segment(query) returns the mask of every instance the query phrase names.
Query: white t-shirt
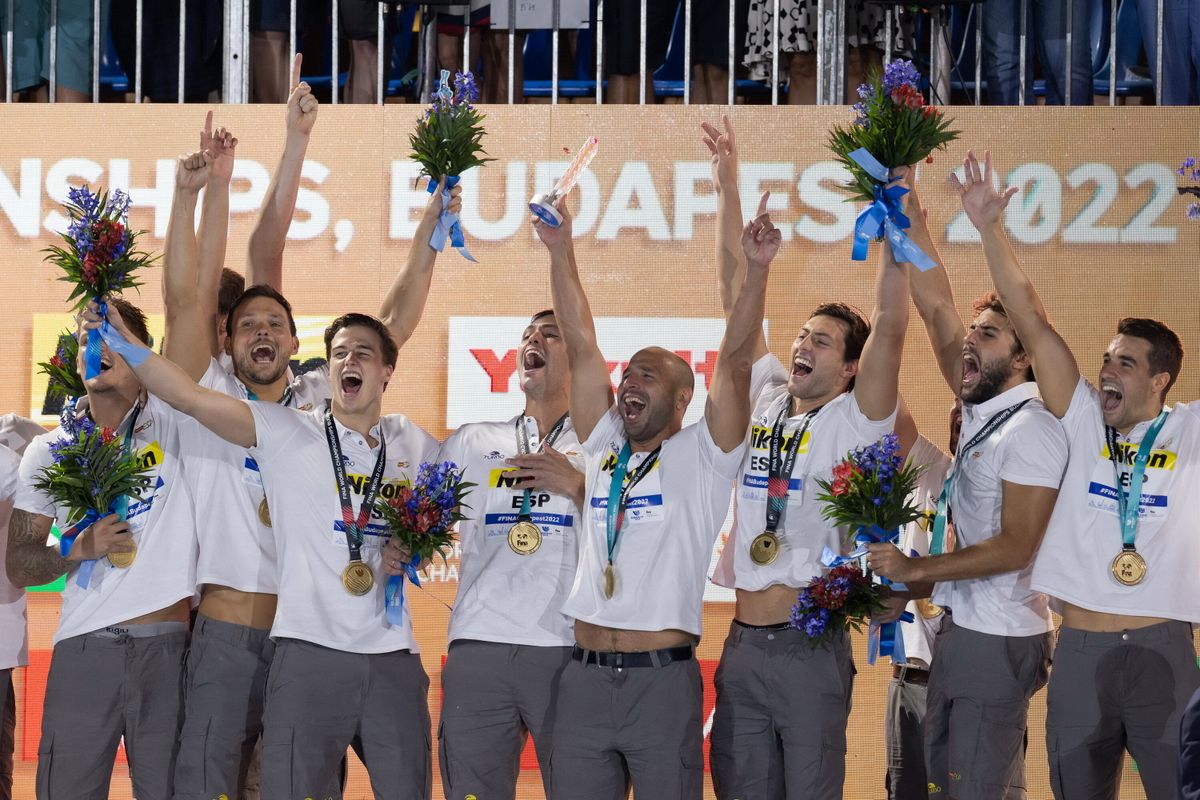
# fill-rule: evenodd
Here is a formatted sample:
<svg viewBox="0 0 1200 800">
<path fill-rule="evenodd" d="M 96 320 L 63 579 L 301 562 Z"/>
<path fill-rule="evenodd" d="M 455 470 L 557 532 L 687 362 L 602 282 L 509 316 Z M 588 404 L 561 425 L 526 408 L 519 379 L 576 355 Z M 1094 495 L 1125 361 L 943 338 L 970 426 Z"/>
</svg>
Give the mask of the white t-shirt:
<svg viewBox="0 0 1200 800">
<path fill-rule="evenodd" d="M 907 525 L 901 533 L 899 546 L 907 556 L 914 551 L 921 557 L 928 555 L 932 520 L 935 514 L 943 483 L 950 461 L 949 456 L 923 436 L 918 436 L 908 456 L 909 462 L 927 466 L 918 478 L 914 490 L 909 499 L 924 514 L 921 518 Z M 930 619 L 924 618 L 917 601 L 910 601 L 905 609 L 914 615 L 913 623 L 899 623 L 904 641 L 906 660 L 916 666 L 928 667 L 932 662 L 932 642 L 941 623 L 941 615 Z"/>
<path fill-rule="evenodd" d="M 366 595 L 352 596 L 342 585 L 341 576 L 349 558 L 341 507 L 324 425 L 325 407 L 303 412 L 273 404 L 249 401 L 256 427 L 256 444 L 250 451 L 260 466 L 271 514 L 278 555 L 278 604 L 271 636 L 304 640 L 346 652 L 377 653 L 418 649 L 411 630 L 410 603 L 405 602 L 403 626 L 390 626 L 385 618 L 384 591 L 388 576 L 382 572 L 380 549 L 388 537 L 375 512 L 363 535 L 362 561 L 374 571 L 375 585 Z M 385 442 L 387 459 L 379 495 L 383 499 L 415 477 L 421 463 L 435 458 L 438 442 L 402 415 L 386 415 L 371 430 L 372 437 Z M 363 436 L 337 423 L 336 427 L 351 489 L 352 509 L 356 518 L 378 454 Z M 406 594 L 416 589 L 408 585 Z"/>
<path fill-rule="evenodd" d="M 798 450 L 791 476 L 787 504 L 777 530 L 780 552 L 772 563 L 758 566 L 750 557 L 751 542 L 766 529 L 767 491 L 771 430 L 784 404 L 791 402 L 787 387 L 788 374 L 775 356 L 768 353 L 754 364 L 751 386 L 753 409 L 745 455 L 736 481 L 735 524 L 714 574 L 715 584 L 754 592 L 778 584 L 800 588 L 826 570 L 820 561 L 825 547 L 844 554 L 850 533 L 845 527 L 839 528 L 822 516 L 822 504 L 815 498 L 822 492 L 816 479 L 832 480 L 832 469 L 853 449 L 875 442 L 894 429 L 895 411 L 884 420 L 870 421 L 860 410 L 853 391 L 842 394 L 821 408 L 812 418 Z M 787 418 L 782 446 L 785 454 L 793 434 L 804 427 L 805 414 Z"/>
<path fill-rule="evenodd" d="M 726 454 L 715 444 L 704 418 L 664 440 L 658 461 L 629 492 L 624 519 L 613 561 L 616 575 L 614 596 L 608 599 L 604 592 L 604 571 L 608 563 L 606 520 L 612 474 L 620 451 L 627 440 L 619 413 L 611 407 L 582 445 L 586 461 L 586 503 L 578 566 L 563 612 L 575 619 L 615 629 L 654 631 L 678 629 L 700 636 L 702 601 L 712 549 L 728 510 L 731 485 L 744 452 L 744 444 Z M 632 476 L 650 453 L 632 453 L 626 476 Z"/>
<path fill-rule="evenodd" d="M 1050 488 L 1059 487 L 1067 459 L 1067 442 L 1060 423 L 1037 398 L 1037 385 L 1027 381 L 978 405 L 964 404 L 959 449 L 965 447 L 998 412 L 1025 400 L 1029 401 L 1000 427 L 967 453 L 949 495 L 949 505 L 954 521 L 955 549 L 962 549 L 994 537 L 1000 532 L 1003 494 L 1002 482 Z M 937 583 L 932 602 L 952 610 L 955 624 L 978 632 L 1004 636 L 1030 636 L 1054 630 L 1045 595 L 1030 588 L 1031 567 L 1022 570 L 978 578 Z"/>
<path fill-rule="evenodd" d="M 186 442 L 185 456 L 197 507 L 204 512 L 197 524 L 199 546 L 196 584 L 215 584 L 246 592 L 273 593 L 277 591 L 277 563 L 273 531 L 261 522 L 259 510 L 264 498 L 262 478 L 257 462 L 246 449 L 225 441 L 193 421 Z M 329 396 L 328 373 L 326 368 L 311 371 L 293 380 L 286 394 L 288 407 L 322 407 Z M 245 385 L 214 359 L 199 383 L 203 386 L 245 401 L 248 396 Z"/>
<path fill-rule="evenodd" d="M 169 607 L 180 600 L 194 596 L 197 549 L 194 504 L 180 456 L 182 431 L 190 419 L 151 394 L 137 416 L 132 445 L 142 463 L 150 468 L 141 499 L 130 498 L 126 515 L 137 550 L 134 562 L 128 568 L 114 568 L 103 557 L 95 562 L 87 590 L 77 585 L 78 562 L 71 565 L 62 597 L 60 620 L 54 643 Z M 55 518 L 60 531 L 69 528 L 68 509 L 57 507 L 47 495 L 34 489 L 33 482 L 41 470 L 52 463 L 49 444 L 63 437 L 61 427 L 35 438 L 28 446 L 21 463 L 21 482 L 14 507 L 30 513 Z M 124 439 L 136 405 L 117 428 L 117 436 Z M 82 398 L 77 409 L 82 415 L 87 400 Z"/>
<path fill-rule="evenodd" d="M 27 665 L 26 593 L 24 589 L 11 585 L 4 569 L 8 539 L 8 526 L 18 486 L 20 482 L 19 473 L 21 455 L 32 438 L 45 433 L 45 429 L 32 421 L 10 413 L 0 416 L 0 670 Z"/>
<path fill-rule="evenodd" d="M 467 497 L 469 519 L 459 523 L 461 551 L 460 574 L 457 595 L 450 620 L 448 640 L 465 639 L 539 646 L 565 646 L 573 644 L 573 619 L 560 611 L 576 575 L 580 512 L 570 498 L 534 490 L 531 496 L 531 520 L 543 534 L 539 549 L 528 555 L 519 555 L 508 546 L 508 530 L 516 523 L 524 492 L 512 486 L 505 474 L 513 468 L 504 461 L 518 453 L 515 428 L 520 416 L 506 422 L 475 423 L 462 426 L 442 445 L 438 461 L 451 461 L 463 469 L 465 480 L 477 484 Z M 552 446 L 570 459 L 582 461 L 579 441 L 569 421 Z"/>
<path fill-rule="evenodd" d="M 1147 572 L 1141 584 L 1126 587 L 1113 577 L 1110 564 L 1123 548 L 1115 491 L 1115 470 L 1109 458 L 1099 394 L 1094 386 L 1081 377 L 1062 423 L 1070 444 L 1070 456 L 1059 496 L 1033 571 L 1033 587 L 1052 596 L 1055 610 L 1061 610 L 1061 600 L 1094 611 L 1114 614 L 1157 617 L 1200 623 L 1200 507 L 1196 498 L 1200 482 L 1200 402 L 1174 405 L 1156 439 L 1144 477 L 1136 539 L 1136 550 L 1147 562 Z M 1126 482 L 1135 454 L 1150 424 L 1147 420 L 1118 440 L 1124 455 Z"/>
</svg>

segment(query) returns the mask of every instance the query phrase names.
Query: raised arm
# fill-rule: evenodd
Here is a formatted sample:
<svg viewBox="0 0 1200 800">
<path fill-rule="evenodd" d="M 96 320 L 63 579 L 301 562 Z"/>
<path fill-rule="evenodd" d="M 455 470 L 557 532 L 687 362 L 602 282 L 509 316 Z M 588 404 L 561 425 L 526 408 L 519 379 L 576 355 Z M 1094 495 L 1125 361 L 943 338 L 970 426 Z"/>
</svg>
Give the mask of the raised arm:
<svg viewBox="0 0 1200 800">
<path fill-rule="evenodd" d="M 973 152 L 969 152 L 964 164 L 965 177 L 961 182 L 953 175 L 951 181 L 969 218 L 981 235 L 984 252 L 996 291 L 1024 349 L 1030 356 L 1042 400 L 1050 412 L 1061 419 L 1066 413 L 1080 376 L 1078 364 L 1065 342 L 1053 327 L 1038 294 L 1021 267 L 1003 226 L 1003 213 L 1018 187 L 999 192 L 993 187 L 991 153 L 986 151 L 982 169 Z"/>
<path fill-rule="evenodd" d="M 915 179 L 905 183 L 911 190 L 908 196 L 908 215 L 912 224 L 908 233 L 913 242 L 937 263 L 937 267 L 924 271 L 907 266 L 913 302 L 923 323 L 942 376 L 952 391 L 957 395 L 961 387 L 962 349 L 966 334 L 963 322 L 956 308 L 952 287 L 942 259 L 933 241 L 927 222 L 927 213 L 921 205 Z"/>
<path fill-rule="evenodd" d="M 701 124 L 704 134 L 703 141 L 712 156 L 712 179 L 718 198 L 718 210 L 715 243 L 715 256 L 723 313 L 729 319 L 745 279 L 746 261 L 742 246 L 743 222 L 738 183 L 738 153 L 731 123 L 727 115 L 722 115 L 723 133 L 707 122 Z M 767 352 L 767 343 L 760 327 L 752 356 L 755 361 Z"/>
<path fill-rule="evenodd" d="M 725 452 L 731 452 L 743 442 L 750 417 L 750 381 L 758 343 L 762 338 L 762 327 L 770 262 L 777 254 L 781 240 L 781 233 L 771 222 L 765 210 L 770 192 L 763 194 L 756 217 L 745 228 L 740 240 L 746 261 L 745 277 L 730 315 L 720 347 L 705 410 L 705 419 L 715 443 Z"/>
<path fill-rule="evenodd" d="M 178 158 L 176 168 L 175 191 L 166 235 L 162 287 L 166 321 L 166 334 L 163 353 L 194 380 L 199 380 L 209 366 L 215 346 L 215 291 L 205 303 L 199 293 L 197 275 L 198 247 L 193 226 L 198 195 L 209 179 L 212 161 L 209 153 L 202 151 Z"/>
<path fill-rule="evenodd" d="M 283 254 L 296 203 L 304 160 L 311 132 L 317 117 L 318 103 L 307 83 L 300 80 L 301 54 L 297 52 L 293 65 L 291 79 L 292 88 L 287 104 L 285 148 L 272 178 L 258 222 L 249 240 L 248 251 L 247 285 L 266 284 L 282 293 Z"/>
<path fill-rule="evenodd" d="M 437 189 L 431 196 L 424 210 L 402 268 L 397 274 L 383 301 L 380 312 L 380 318 L 389 328 L 398 347 L 402 347 L 412 335 L 422 316 L 429 294 L 437 252 L 429 242 L 442 210 L 441 192 L 443 184 L 439 182 Z M 461 210 L 461 185 L 451 188 L 450 212 L 457 213 Z"/>
<path fill-rule="evenodd" d="M 896 263 L 889 243 L 885 240 L 880 249 L 880 264 L 876 285 L 876 299 L 870 333 L 861 353 L 855 384 L 855 394 L 860 410 L 869 420 L 884 420 L 897 409 L 900 365 L 909 316 L 909 286 L 908 271 Z"/>
<path fill-rule="evenodd" d="M 218 345 L 216 323 L 221 276 L 225 263 L 229 225 L 229 188 L 232 176 L 237 140 L 224 128 L 212 133 L 212 112 L 209 111 L 201 138 L 201 149 L 212 157 L 212 165 L 202 204 L 198 240 L 197 300 L 204 318 L 209 320 L 208 337 L 211 355 L 216 356 Z"/>
<path fill-rule="evenodd" d="M 109 350 L 122 357 L 134 372 L 146 390 L 179 411 L 192 417 L 223 439 L 243 447 L 253 447 L 256 442 L 255 425 L 253 415 L 248 405 L 228 395 L 201 387 L 173 362 L 156 354 L 136 340 L 127 330 L 117 310 L 110 303 L 107 312 L 111 330 L 101 330 Z M 99 329 L 102 325 L 93 302 L 83 316 L 85 329 Z"/>
<path fill-rule="evenodd" d="M 614 402 L 609 368 L 598 346 L 594 322 L 579 275 L 572 242 L 572 217 L 563 198 L 556 206 L 564 218 L 560 227 L 552 228 L 535 219 L 533 223 L 538 236 L 550 253 L 552 301 L 556 319 L 563 336 L 571 371 L 570 413 L 573 426 L 581 442 L 586 440 Z"/>
</svg>

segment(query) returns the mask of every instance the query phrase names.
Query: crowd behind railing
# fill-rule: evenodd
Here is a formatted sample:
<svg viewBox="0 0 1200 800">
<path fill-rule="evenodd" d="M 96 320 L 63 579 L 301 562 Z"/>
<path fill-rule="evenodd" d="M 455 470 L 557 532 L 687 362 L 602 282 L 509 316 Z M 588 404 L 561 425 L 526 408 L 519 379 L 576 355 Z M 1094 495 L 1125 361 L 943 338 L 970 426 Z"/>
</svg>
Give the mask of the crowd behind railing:
<svg viewBox="0 0 1200 800">
<path fill-rule="evenodd" d="M 928 77 L 932 102 L 1002 105 L 1124 103 L 1194 105 L 1200 102 L 1200 11 L 1195 0 L 630 0 L 470 0 L 470 6 L 342 0 L 1 0 L 6 101 L 93 102 L 284 102 L 294 54 L 303 53 L 303 77 L 324 102 L 375 103 L 428 100 L 441 69 L 472 71 L 478 75 L 482 102 L 710 103 L 845 104 L 871 69 L 897 58 L 912 58 Z"/>
</svg>

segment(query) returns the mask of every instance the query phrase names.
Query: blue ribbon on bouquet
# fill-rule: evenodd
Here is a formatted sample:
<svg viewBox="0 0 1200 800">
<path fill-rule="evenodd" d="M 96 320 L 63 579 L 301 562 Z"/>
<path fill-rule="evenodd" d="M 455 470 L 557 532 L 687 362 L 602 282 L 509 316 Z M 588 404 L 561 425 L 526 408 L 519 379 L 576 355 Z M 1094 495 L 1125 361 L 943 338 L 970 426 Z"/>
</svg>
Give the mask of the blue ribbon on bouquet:
<svg viewBox="0 0 1200 800">
<path fill-rule="evenodd" d="M 897 621 L 880 624 L 871 619 L 868 634 L 868 663 L 873 666 L 880 655 L 891 658 L 894 663 L 902 663 L 906 660 L 902 633 L 898 622 L 912 623 L 914 618 L 911 612 L 904 611 Z M 854 537 L 855 549 L 845 556 L 839 555 L 826 546 L 823 551 L 822 562 L 828 569 L 852 562 L 857 562 L 863 572 L 867 573 L 866 560 L 868 544 L 883 543 L 895 544 L 899 539 L 899 530 L 889 531 L 877 525 L 859 527 Z M 880 576 L 881 583 L 896 591 L 903 591 L 907 588 L 902 583 L 894 582 Z"/>
<path fill-rule="evenodd" d="M 78 536 L 102 517 L 96 510 L 89 509 L 80 521 L 67 530 L 61 533 L 59 544 L 60 553 L 64 558 L 68 556 Z M 76 582 L 79 587 L 86 590 L 89 586 L 91 574 L 97 559 L 87 559 L 80 562 L 76 577 Z"/>
<path fill-rule="evenodd" d="M 911 221 L 904 212 L 899 201 L 909 190 L 899 185 L 888 185 L 892 180 L 889 171 L 863 147 L 849 154 L 849 158 L 856 163 L 874 179 L 874 201 L 860 212 L 855 223 L 852 261 L 866 261 L 870 242 L 883 236 L 891 245 L 895 261 L 913 263 L 920 271 L 927 271 L 937 264 L 913 242 L 904 231 L 911 227 Z"/>
<path fill-rule="evenodd" d="M 447 176 L 441 195 L 443 209 L 429 242 L 430 246 L 440 253 L 444 251 L 447 241 L 468 261 L 477 263 L 477 259 L 469 252 L 458 215 L 447 210 L 451 200 L 451 190 L 460 180 L 460 176 Z M 427 187 L 428 193 L 432 194 L 437 191 L 437 182 L 431 179 Z"/>
<path fill-rule="evenodd" d="M 102 369 L 101 363 L 102 353 L 102 335 L 100 330 L 92 329 L 88 331 L 85 353 L 85 380 L 90 380 L 99 375 Z M 104 327 L 108 327 L 106 302 L 98 296 L 95 300 L 99 307 L 99 315 L 104 321 Z"/>
<path fill-rule="evenodd" d="M 403 624 L 404 616 L 403 612 L 404 596 L 404 577 L 407 576 L 410 581 L 419 588 L 422 588 L 417 570 L 421 562 L 421 556 L 413 555 L 410 561 L 405 562 L 401 565 L 405 574 L 389 576 L 385 589 L 385 613 L 387 621 L 390 625 L 398 626 Z"/>
</svg>

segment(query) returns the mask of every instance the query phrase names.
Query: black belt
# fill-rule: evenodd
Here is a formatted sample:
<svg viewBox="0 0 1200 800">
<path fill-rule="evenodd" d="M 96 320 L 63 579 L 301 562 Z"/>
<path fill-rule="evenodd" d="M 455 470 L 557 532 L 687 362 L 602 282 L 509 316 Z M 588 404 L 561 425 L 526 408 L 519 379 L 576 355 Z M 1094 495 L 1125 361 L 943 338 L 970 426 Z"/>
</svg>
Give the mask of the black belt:
<svg viewBox="0 0 1200 800">
<path fill-rule="evenodd" d="M 734 618 L 733 624 L 741 628 L 758 632 L 777 632 L 791 628 L 791 624 L 787 622 L 761 626 L 748 624 Z"/>
<path fill-rule="evenodd" d="M 573 649 L 572 658 L 586 665 L 594 665 L 607 668 L 638 668 L 661 667 L 674 662 L 690 661 L 694 656 L 694 648 L 688 645 L 645 652 L 607 652 L 587 650 L 576 645 Z"/>
<path fill-rule="evenodd" d="M 918 666 L 894 664 L 893 667 L 893 678 L 908 683 L 923 685 L 928 683 L 929 675 L 929 670 Z"/>
</svg>

